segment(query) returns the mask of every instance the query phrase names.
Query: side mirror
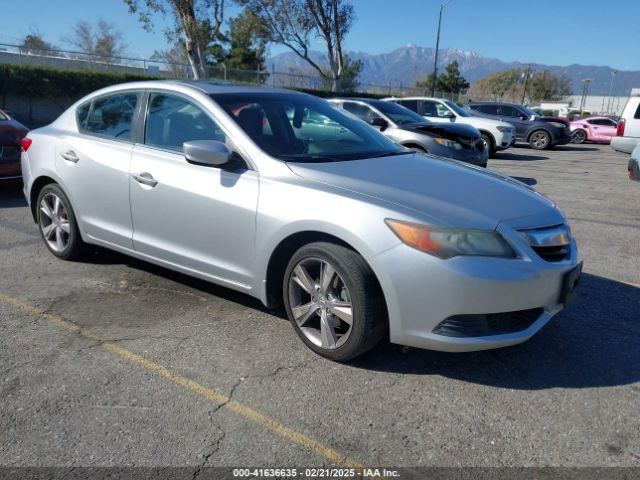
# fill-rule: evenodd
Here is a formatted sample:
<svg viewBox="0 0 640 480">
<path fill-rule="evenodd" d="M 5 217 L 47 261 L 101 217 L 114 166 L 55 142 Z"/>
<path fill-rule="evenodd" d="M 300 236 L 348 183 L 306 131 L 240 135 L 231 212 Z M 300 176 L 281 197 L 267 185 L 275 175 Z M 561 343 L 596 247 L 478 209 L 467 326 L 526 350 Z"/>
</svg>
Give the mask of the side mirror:
<svg viewBox="0 0 640 480">
<path fill-rule="evenodd" d="M 384 119 L 380 117 L 376 117 L 372 119 L 370 123 L 372 126 L 379 127 L 381 131 L 385 130 L 389 126 L 388 122 Z"/>
<path fill-rule="evenodd" d="M 443 118 L 454 119 L 456 118 L 453 112 L 452 112 L 448 110 L 443 114 Z"/>
<path fill-rule="evenodd" d="M 225 143 L 213 140 L 195 140 L 183 143 L 183 150 L 186 160 L 190 163 L 205 166 L 219 167 L 229 162 L 232 153 Z"/>
</svg>

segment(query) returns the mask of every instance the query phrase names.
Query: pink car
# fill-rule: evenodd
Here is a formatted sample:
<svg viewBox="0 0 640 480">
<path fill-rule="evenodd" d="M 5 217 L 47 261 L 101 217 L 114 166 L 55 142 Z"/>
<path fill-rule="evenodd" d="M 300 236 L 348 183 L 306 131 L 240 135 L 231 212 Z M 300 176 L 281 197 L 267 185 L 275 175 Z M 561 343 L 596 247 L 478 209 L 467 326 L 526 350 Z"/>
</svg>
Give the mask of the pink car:
<svg viewBox="0 0 640 480">
<path fill-rule="evenodd" d="M 582 143 L 589 141 L 599 143 L 609 143 L 611 138 L 616 136 L 617 128 L 617 122 L 607 117 L 590 117 L 570 122 L 570 128 L 572 132 L 572 143 Z"/>
</svg>

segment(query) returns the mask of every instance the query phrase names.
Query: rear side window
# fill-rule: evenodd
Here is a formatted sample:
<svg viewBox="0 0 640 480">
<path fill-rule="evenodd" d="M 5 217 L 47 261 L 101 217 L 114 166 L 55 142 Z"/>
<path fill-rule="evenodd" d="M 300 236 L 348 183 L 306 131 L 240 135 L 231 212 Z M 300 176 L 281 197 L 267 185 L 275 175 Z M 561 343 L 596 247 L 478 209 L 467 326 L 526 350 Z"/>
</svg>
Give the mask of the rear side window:
<svg viewBox="0 0 640 480">
<path fill-rule="evenodd" d="M 634 117 L 636 119 L 640 119 L 640 102 L 636 110 Z"/>
<path fill-rule="evenodd" d="M 199 140 L 214 140 L 226 143 L 226 136 L 217 123 L 203 110 L 198 106 L 179 96 L 162 93 L 150 93 L 145 132 L 145 144 L 151 146 L 182 152 L 184 142 Z"/>
<path fill-rule="evenodd" d="M 397 103 L 415 112 L 418 112 L 418 101 L 416 100 L 400 100 L 402 101 L 397 101 Z"/>
<path fill-rule="evenodd" d="M 77 121 L 79 130 L 81 131 L 85 131 L 88 117 L 90 111 L 91 101 L 82 105 L 77 109 L 76 114 Z"/>
<path fill-rule="evenodd" d="M 474 105 L 476 106 L 471 106 L 471 108 L 482 113 L 494 115 L 497 115 L 497 106 L 493 105 Z"/>
<path fill-rule="evenodd" d="M 139 97 L 139 93 L 128 92 L 101 97 L 93 101 L 85 124 L 80 126 L 83 132 L 117 139 L 130 140 L 132 131 L 132 121 Z M 78 115 L 80 119 L 81 112 L 79 110 Z"/>
</svg>

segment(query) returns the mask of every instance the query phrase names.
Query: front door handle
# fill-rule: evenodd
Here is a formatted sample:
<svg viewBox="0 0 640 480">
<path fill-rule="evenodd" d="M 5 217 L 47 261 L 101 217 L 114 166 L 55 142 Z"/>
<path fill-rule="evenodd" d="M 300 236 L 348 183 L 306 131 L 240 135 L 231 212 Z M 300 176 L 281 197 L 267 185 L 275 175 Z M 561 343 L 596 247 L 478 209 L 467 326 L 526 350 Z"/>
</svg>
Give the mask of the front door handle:
<svg viewBox="0 0 640 480">
<path fill-rule="evenodd" d="M 71 150 L 64 152 L 60 153 L 61 157 L 64 159 L 73 163 L 77 163 L 79 161 L 79 157 L 77 155 L 73 150 Z"/>
<path fill-rule="evenodd" d="M 135 179 L 136 181 L 140 183 L 151 187 L 155 187 L 158 183 L 149 172 L 143 172 L 139 174 L 131 174 L 131 177 Z"/>
</svg>

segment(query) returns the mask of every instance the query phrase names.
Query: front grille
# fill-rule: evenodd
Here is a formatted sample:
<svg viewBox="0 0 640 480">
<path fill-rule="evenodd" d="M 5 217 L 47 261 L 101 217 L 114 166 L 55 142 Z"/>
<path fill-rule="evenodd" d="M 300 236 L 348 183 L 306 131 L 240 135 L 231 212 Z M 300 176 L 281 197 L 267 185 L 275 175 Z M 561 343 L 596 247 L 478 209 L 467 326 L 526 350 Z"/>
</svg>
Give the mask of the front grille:
<svg viewBox="0 0 640 480">
<path fill-rule="evenodd" d="M 571 253 L 571 236 L 570 231 L 567 225 L 563 224 L 548 227 L 520 230 L 519 232 L 527 243 L 538 256 L 544 260 L 550 262 L 557 262 L 565 260 L 569 258 Z"/>
<path fill-rule="evenodd" d="M 532 246 L 532 249 L 543 259 L 550 262 L 556 262 L 564 260 L 568 258 L 570 254 L 570 250 L 568 245 L 566 246 Z"/>
<path fill-rule="evenodd" d="M 465 138 L 461 138 L 458 140 L 465 150 L 468 150 L 482 152 L 485 145 L 482 139 Z"/>
<path fill-rule="evenodd" d="M 509 312 L 485 314 L 467 314 L 451 316 L 441 322 L 433 331 L 435 334 L 452 337 L 480 337 L 520 332 L 527 329 L 544 313 L 542 308 L 531 309 Z"/>
</svg>

